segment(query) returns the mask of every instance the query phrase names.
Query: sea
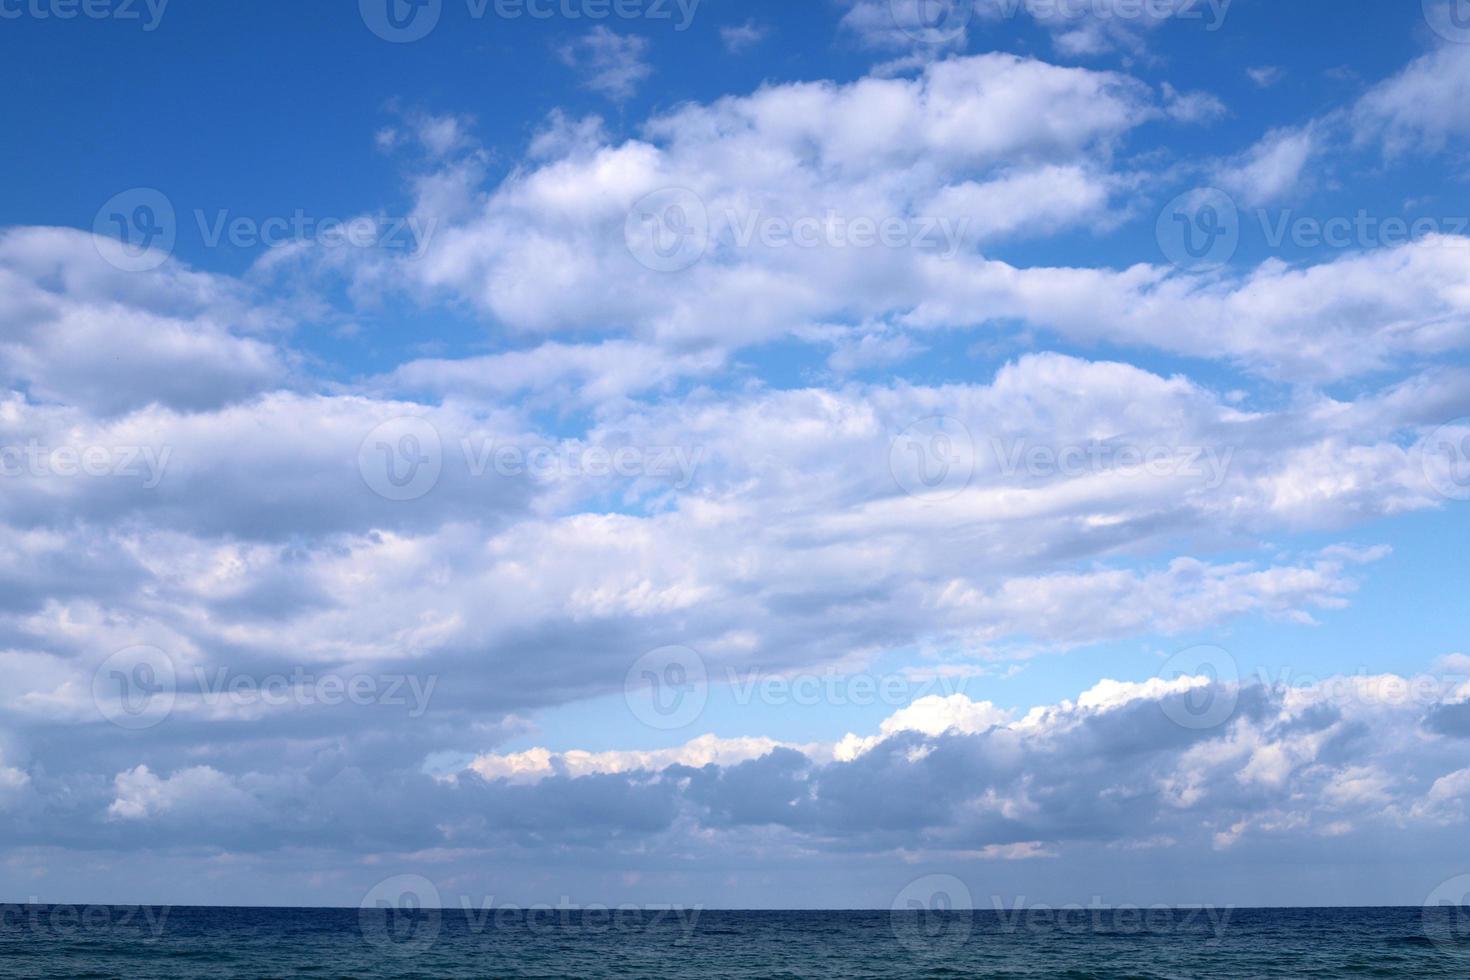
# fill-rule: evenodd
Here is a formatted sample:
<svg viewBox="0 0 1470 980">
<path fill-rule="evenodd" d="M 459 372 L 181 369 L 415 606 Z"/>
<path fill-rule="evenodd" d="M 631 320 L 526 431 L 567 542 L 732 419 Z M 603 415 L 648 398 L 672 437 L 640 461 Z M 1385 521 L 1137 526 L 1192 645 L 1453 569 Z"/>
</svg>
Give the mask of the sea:
<svg viewBox="0 0 1470 980">
<path fill-rule="evenodd" d="M 7 978 L 557 978 L 580 977 L 763 978 L 1222 978 L 1470 977 L 1470 910 L 1450 908 L 1298 909 L 1049 909 L 1041 905 L 1020 911 L 826 911 L 752 912 L 675 909 L 384 910 L 12 905 L 0 909 L 0 977 Z"/>
</svg>

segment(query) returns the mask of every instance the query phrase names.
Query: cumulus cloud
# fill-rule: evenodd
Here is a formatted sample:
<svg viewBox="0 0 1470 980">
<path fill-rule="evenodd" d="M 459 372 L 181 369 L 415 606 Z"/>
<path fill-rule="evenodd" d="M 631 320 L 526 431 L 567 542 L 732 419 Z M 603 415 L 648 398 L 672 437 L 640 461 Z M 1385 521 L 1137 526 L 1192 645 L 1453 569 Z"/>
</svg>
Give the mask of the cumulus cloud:
<svg viewBox="0 0 1470 980">
<path fill-rule="evenodd" d="M 669 643 L 694 647 L 715 676 L 860 670 L 901 651 L 910 670 L 973 678 L 1098 644 L 1209 634 L 1259 620 L 1308 626 L 1333 619 L 1385 557 L 1372 521 L 1447 505 L 1427 475 L 1421 441 L 1447 419 L 1470 414 L 1470 375 L 1450 361 L 1470 342 L 1470 249 L 1455 235 L 1296 265 L 1274 260 L 1199 274 L 1148 263 L 1036 267 L 1010 256 L 1046 235 L 1107 232 L 1157 187 L 1126 146 L 1145 124 L 1219 116 L 1212 96 L 1148 86 L 1127 75 L 997 54 L 923 59 L 911 76 L 788 83 L 662 112 L 617 142 L 600 119 L 554 115 L 496 181 L 464 117 L 408 116 L 378 144 L 414 153 L 413 212 L 439 229 L 412 263 L 378 252 L 279 251 L 236 279 L 167 262 L 151 273 L 122 273 L 78 230 L 14 228 L 0 233 L 0 672 L 0 801 L 16 849 L 200 849 L 219 856 L 317 848 L 327 865 L 434 851 L 629 866 L 652 852 L 689 867 L 725 854 L 806 855 L 1038 862 L 1094 848 L 1236 853 L 1246 841 L 1299 848 L 1393 828 L 1460 829 L 1470 689 L 1448 686 L 1412 703 L 1380 697 L 1382 677 L 1286 690 L 1245 677 L 1229 721 L 1204 730 L 1177 723 L 1215 685 L 1194 676 L 1100 681 L 1070 700 L 1033 707 L 953 695 L 919 698 L 871 724 L 794 738 L 763 730 L 697 730 L 663 744 L 613 733 L 585 750 L 547 741 L 542 711 L 618 696 L 637 657 Z M 291 346 L 320 305 L 263 288 L 285 282 L 328 293 L 340 273 L 361 302 L 394 294 L 485 320 L 486 343 L 329 371 Z M 1454 74 L 1459 55 L 1435 51 L 1367 95 L 1353 112 L 1275 132 L 1220 171 L 1246 199 L 1289 199 L 1347 120 L 1404 148 L 1449 144 L 1456 118 L 1405 96 L 1431 68 Z M 166 722 L 115 738 L 93 683 L 113 652 L 154 646 L 177 676 Z M 628 215 L 648 193 L 687 190 L 714 223 L 705 255 L 682 271 L 639 262 Z M 639 44 L 602 32 L 573 53 L 610 97 L 625 98 L 642 78 Z M 920 225 L 938 215 L 954 222 L 935 241 L 863 249 L 828 238 L 860 217 Z M 316 680 L 364 677 L 431 696 L 426 713 L 383 699 L 333 706 L 312 695 Z M 225 698 L 213 684 L 301 673 L 284 702 Z M 962 332 L 1006 353 L 934 378 L 933 367 Z M 816 231 L 812 248 L 740 237 L 769 217 Z M 787 341 L 816 348 L 811 368 L 771 377 L 761 359 Z M 436 477 L 414 495 L 374 471 L 410 456 Z M 1061 46 L 1124 42 L 1058 33 Z"/>
<path fill-rule="evenodd" d="M 1251 678 L 1236 684 L 1199 677 L 1132 685 L 1107 681 L 1073 699 L 1017 713 L 957 696 L 920 702 L 895 714 L 857 748 L 783 746 L 769 740 L 701 738 L 678 750 L 651 752 L 531 752 L 480 758 L 451 780 L 411 774 L 371 779 L 355 768 L 227 772 L 197 765 L 159 774 L 142 765 L 119 772 L 106 792 L 86 791 L 64 805 L 94 806 L 89 820 L 103 839 L 166 847 L 182 831 L 192 843 L 256 851 L 311 845 L 330 832 L 342 847 L 409 852 L 442 847 L 491 849 L 528 845 L 525 830 L 537 828 L 533 851 L 576 854 L 592 846 L 627 857 L 655 845 L 712 857 L 725 841 L 762 828 L 778 855 L 817 850 L 889 856 L 940 855 L 980 860 L 1054 858 L 1099 844 L 1188 853 L 1256 845 L 1308 846 L 1316 839 L 1462 824 L 1468 783 L 1460 748 L 1420 727 L 1423 708 L 1409 677 L 1326 678 L 1310 687 L 1281 688 Z M 1210 725 L 1188 724 L 1206 688 L 1234 708 Z M 22 818 L 19 838 L 34 845 L 54 838 L 44 823 Z"/>
</svg>

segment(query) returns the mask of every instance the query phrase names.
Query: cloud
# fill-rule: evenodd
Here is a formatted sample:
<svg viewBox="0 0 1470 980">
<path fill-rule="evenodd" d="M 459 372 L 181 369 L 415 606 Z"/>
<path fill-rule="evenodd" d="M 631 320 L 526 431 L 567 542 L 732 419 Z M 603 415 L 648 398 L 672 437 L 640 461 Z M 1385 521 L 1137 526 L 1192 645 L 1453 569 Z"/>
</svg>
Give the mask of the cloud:
<svg viewBox="0 0 1470 980">
<path fill-rule="evenodd" d="M 1351 127 L 1357 144 L 1382 143 L 1386 154 L 1396 156 L 1416 150 L 1435 152 L 1442 149 L 1452 140 L 1470 136 L 1470 112 L 1465 108 L 1470 99 L 1470 52 L 1465 45 L 1450 44 L 1418 58 L 1393 77 L 1372 87 L 1351 110 Z"/>
<path fill-rule="evenodd" d="M 1183 92 L 1166 82 L 1162 88 L 1165 99 L 1165 111 L 1170 117 L 1184 123 L 1207 123 L 1225 116 L 1228 112 L 1226 106 L 1214 95 L 1201 91 Z"/>
<path fill-rule="evenodd" d="M 964 860 L 1067 858 L 1102 843 L 1175 860 L 1178 854 L 1240 847 L 1310 847 L 1314 839 L 1463 825 L 1469 785 L 1458 748 L 1418 727 L 1424 705 L 1411 697 L 1382 696 L 1389 680 L 1410 691 L 1409 678 L 1326 678 L 1313 687 L 1274 688 L 1250 679 L 1235 687 L 1203 678 L 1132 685 L 1107 680 L 1076 698 L 1015 713 L 957 696 L 917 703 L 893 716 L 858 751 L 828 756 L 822 747 L 801 750 L 758 739 L 699 739 L 680 750 L 637 753 L 526 752 L 515 756 L 484 756 L 452 780 L 408 773 L 372 778 L 352 767 L 332 767 L 310 777 L 295 764 L 231 773 L 195 765 L 159 774 L 144 765 L 120 771 L 105 790 L 70 788 L 104 846 L 202 846 L 252 852 L 323 845 L 361 852 L 528 848 L 538 861 L 560 863 L 596 848 L 605 858 L 631 857 L 651 847 L 679 850 L 694 861 L 714 861 L 745 835 L 761 831 L 772 859 L 810 862 L 815 854 L 857 853 L 900 863 L 916 855 Z M 1210 727 L 1180 725 L 1204 686 L 1235 705 L 1232 713 Z M 33 846 L 57 840 L 56 828 L 33 820 L 34 810 L 18 819 L 17 840 Z M 40 790 L 58 794 L 64 788 L 49 779 Z"/>
<path fill-rule="evenodd" d="M 1301 193 L 1308 164 L 1318 151 L 1318 139 L 1311 128 L 1273 131 L 1246 152 L 1223 167 L 1216 177 L 1222 185 L 1250 206 L 1277 203 L 1295 194 Z"/>
<path fill-rule="evenodd" d="M 646 58 L 650 43 L 647 39 L 634 35 L 620 35 L 600 25 L 577 40 L 562 47 L 558 52 L 564 63 L 580 70 L 588 88 L 614 101 L 625 101 L 633 96 L 640 84 L 652 74 L 653 68 Z"/>
<path fill-rule="evenodd" d="M 246 291 L 229 280 L 168 265 L 151 273 L 126 272 L 107 263 L 90 235 L 63 229 L 7 229 L 0 236 L 0 370 L 9 386 L 24 386 L 37 400 L 75 405 L 103 414 L 115 414 L 152 404 L 189 409 L 215 408 L 282 385 L 290 376 L 290 359 L 271 338 L 289 323 L 285 316 L 252 303 Z"/>
<path fill-rule="evenodd" d="M 1418 363 L 1463 348 L 1467 338 L 1466 250 L 1461 236 L 1439 234 L 1399 247 L 1362 248 L 1315 264 L 1289 266 L 1276 259 L 1201 276 L 1147 261 L 1123 268 L 1016 265 L 994 255 L 1003 245 L 1080 228 L 1104 233 L 1128 217 L 1117 202 L 1150 186 L 1148 176 L 1116 170 L 1113 157 L 1133 130 L 1168 113 L 1146 86 L 1126 76 L 995 54 L 935 61 L 913 79 L 867 77 L 854 82 L 769 85 L 752 94 L 685 106 L 648 120 L 639 139 L 609 144 L 597 122 L 554 119 L 525 165 L 496 187 L 474 188 L 483 171 L 471 160 L 432 175 L 414 212 L 439 228 L 424 256 L 410 262 L 379 255 L 352 256 L 354 281 L 406 290 L 427 303 L 456 297 L 517 337 L 599 333 L 674 353 L 658 384 L 729 359 L 733 351 L 786 337 L 837 338 L 842 326 L 884 335 L 890 352 L 931 344 L 923 333 L 964 329 L 1002 337 L 1039 330 L 1066 343 L 1147 348 L 1232 363 L 1263 377 L 1321 384 Z M 1339 138 L 1336 117 L 1275 131 L 1212 175 L 1247 207 L 1289 199 L 1307 186 L 1312 162 Z M 637 208 L 671 194 L 696 231 L 689 259 L 671 271 L 641 252 Z M 609 357 L 618 347 L 544 347 L 537 359 Z M 857 247 L 850 232 L 861 219 L 875 227 L 874 247 Z M 1205 104 L 1175 91 L 1173 110 Z M 673 211 L 649 216 L 658 235 Z"/>
<path fill-rule="evenodd" d="M 1246 69 L 1246 74 L 1253 84 L 1262 89 L 1271 88 L 1280 82 L 1286 75 L 1286 70 L 1279 66 L 1261 66 Z"/>
<path fill-rule="evenodd" d="M 766 38 L 769 29 L 753 20 L 748 20 L 742 25 L 725 25 L 720 28 L 721 39 L 727 51 L 732 54 L 741 54 L 753 48 Z"/>
</svg>

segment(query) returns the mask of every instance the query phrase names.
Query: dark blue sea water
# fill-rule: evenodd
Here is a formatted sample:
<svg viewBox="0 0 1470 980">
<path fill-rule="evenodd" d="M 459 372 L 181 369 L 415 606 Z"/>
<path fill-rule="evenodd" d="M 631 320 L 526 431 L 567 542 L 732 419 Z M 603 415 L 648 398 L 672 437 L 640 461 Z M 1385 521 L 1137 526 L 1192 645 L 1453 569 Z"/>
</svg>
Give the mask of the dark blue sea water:
<svg viewBox="0 0 1470 980">
<path fill-rule="evenodd" d="M 0 978 L 426 977 L 933 978 L 950 977 L 1148 978 L 1359 977 L 1470 977 L 1470 942 L 1465 911 L 1445 909 L 1054 911 L 1038 908 L 1021 912 L 813 912 L 617 911 L 369 912 L 328 910 L 7 906 L 0 916 Z"/>
</svg>

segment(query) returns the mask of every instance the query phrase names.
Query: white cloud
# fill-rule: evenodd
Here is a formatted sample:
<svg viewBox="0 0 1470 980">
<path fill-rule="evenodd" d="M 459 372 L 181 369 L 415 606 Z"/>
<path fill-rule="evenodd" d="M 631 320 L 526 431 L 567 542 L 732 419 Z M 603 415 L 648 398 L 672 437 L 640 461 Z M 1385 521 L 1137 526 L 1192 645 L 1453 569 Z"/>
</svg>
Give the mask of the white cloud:
<svg viewBox="0 0 1470 980">
<path fill-rule="evenodd" d="M 1263 66 L 1247 68 L 1246 73 L 1248 77 L 1258 88 L 1265 89 L 1273 87 L 1281 81 L 1286 75 L 1286 70 L 1278 66 Z"/>
<path fill-rule="evenodd" d="M 1420 149 L 1433 152 L 1444 148 L 1451 139 L 1470 137 L 1470 52 L 1466 45 L 1450 44 L 1418 58 L 1395 76 L 1375 86 L 1361 98 L 1350 114 L 1355 140 L 1360 144 L 1382 142 L 1386 154 L 1397 155 Z"/>
<path fill-rule="evenodd" d="M 1308 165 L 1318 151 L 1318 138 L 1310 127 L 1305 129 L 1277 130 L 1267 135 L 1260 142 L 1220 170 L 1216 177 L 1222 186 L 1250 206 L 1278 203 L 1302 191 Z"/>
<path fill-rule="evenodd" d="M 650 43 L 646 38 L 635 35 L 620 35 L 600 24 L 577 40 L 562 47 L 559 53 L 565 63 L 580 70 L 584 76 L 586 86 L 614 101 L 624 101 L 632 97 L 638 88 L 652 73 L 653 69 L 646 57 Z"/>
<path fill-rule="evenodd" d="M 741 54 L 751 49 L 764 40 L 768 33 L 767 28 L 751 19 L 740 25 L 725 25 L 720 28 L 721 39 L 727 51 L 733 54 Z"/>
</svg>

